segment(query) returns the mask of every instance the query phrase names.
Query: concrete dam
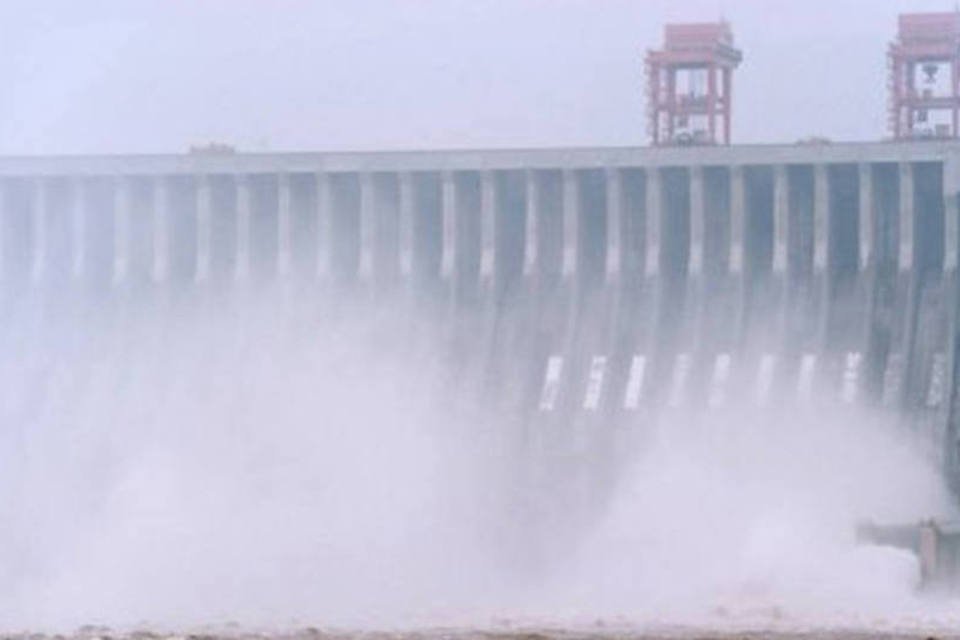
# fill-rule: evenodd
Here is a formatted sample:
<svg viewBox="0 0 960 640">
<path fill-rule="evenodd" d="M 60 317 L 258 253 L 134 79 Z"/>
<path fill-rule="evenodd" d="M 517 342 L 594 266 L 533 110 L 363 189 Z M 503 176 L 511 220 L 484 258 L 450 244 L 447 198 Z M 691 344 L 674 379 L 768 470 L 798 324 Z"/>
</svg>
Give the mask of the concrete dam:
<svg viewBox="0 0 960 640">
<path fill-rule="evenodd" d="M 958 198 L 960 191 L 960 142 L 939 141 L 856 144 L 409 152 L 66 157 L 9 157 L 0 159 L 0 265 L 4 306 L 11 307 L 27 293 L 76 291 L 100 299 L 165 292 L 290 285 L 305 297 L 327 291 L 427 309 L 449 354 L 481 371 L 484 400 L 513 417 L 522 433 L 579 433 L 581 453 L 619 447 L 616 430 L 644 424 L 669 411 L 695 412 L 733 404 L 761 409 L 823 405 L 871 406 L 922 433 L 951 477 L 957 478 Z"/>
</svg>

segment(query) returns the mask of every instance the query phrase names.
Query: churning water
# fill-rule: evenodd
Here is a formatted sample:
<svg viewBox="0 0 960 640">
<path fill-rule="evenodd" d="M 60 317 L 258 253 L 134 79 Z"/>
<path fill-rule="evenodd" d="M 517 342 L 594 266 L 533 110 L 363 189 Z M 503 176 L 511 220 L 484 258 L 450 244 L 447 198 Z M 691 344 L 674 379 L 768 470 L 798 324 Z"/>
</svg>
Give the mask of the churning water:
<svg viewBox="0 0 960 640">
<path fill-rule="evenodd" d="M 611 490 L 590 511 L 552 495 L 550 483 L 524 485 L 538 452 L 517 450 L 516 421 L 479 402 L 477 372 L 445 351 L 437 319 L 404 306 L 312 291 L 242 289 L 102 297 L 32 292 L 6 304 L 0 335 L 0 576 L 0 625 L 6 628 L 61 629 L 87 623 L 168 628 L 235 621 L 243 625 L 338 625 L 354 628 L 451 625 L 484 627 L 507 619 L 534 626 L 605 623 L 640 628 L 673 625 L 731 628 L 744 626 L 914 628 L 960 624 L 948 601 L 918 597 L 916 559 L 897 550 L 855 547 L 852 530 L 860 518 L 897 522 L 952 515 L 951 501 L 935 470 L 905 436 L 876 416 L 861 412 L 719 409 L 698 419 L 677 411 L 636 429 L 647 431 Z M 549 517 L 537 515 L 539 502 L 558 504 Z"/>
</svg>

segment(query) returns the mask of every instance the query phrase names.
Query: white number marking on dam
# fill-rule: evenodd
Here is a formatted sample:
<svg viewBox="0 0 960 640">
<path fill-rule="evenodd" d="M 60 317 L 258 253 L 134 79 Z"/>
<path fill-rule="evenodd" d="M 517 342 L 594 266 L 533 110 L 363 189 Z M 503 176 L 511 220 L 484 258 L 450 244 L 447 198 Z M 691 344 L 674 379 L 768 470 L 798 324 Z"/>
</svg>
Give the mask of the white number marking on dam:
<svg viewBox="0 0 960 640">
<path fill-rule="evenodd" d="M 563 356 L 551 356 L 548 360 L 546 368 L 546 372 L 540 397 L 539 408 L 542 411 L 553 411 L 555 407 L 557 398 L 559 393 L 560 381 L 563 368 Z"/>
<path fill-rule="evenodd" d="M 602 395 L 603 384 L 607 361 L 606 356 L 594 356 L 591 362 L 583 405 L 584 410 L 595 411 L 599 406 Z"/>
<path fill-rule="evenodd" d="M 630 410 L 636 410 L 639 406 L 642 397 L 646 368 L 646 355 L 638 354 L 633 356 L 631 363 L 624 399 L 624 408 Z"/>
</svg>

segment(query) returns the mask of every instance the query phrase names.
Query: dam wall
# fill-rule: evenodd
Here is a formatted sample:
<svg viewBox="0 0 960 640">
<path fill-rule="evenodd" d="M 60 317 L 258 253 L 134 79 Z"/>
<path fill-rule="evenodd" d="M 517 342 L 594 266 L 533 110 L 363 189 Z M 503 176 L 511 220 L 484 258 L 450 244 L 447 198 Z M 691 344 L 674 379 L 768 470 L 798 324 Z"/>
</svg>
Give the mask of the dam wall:
<svg viewBox="0 0 960 640">
<path fill-rule="evenodd" d="M 747 403 L 758 407 L 831 403 L 877 406 L 925 433 L 948 470 L 957 468 L 957 268 L 959 244 L 960 142 L 927 141 L 863 144 L 404 152 L 55 157 L 0 157 L 0 298 L 14 301 L 24 291 L 67 288 L 112 295 L 122 291 L 286 283 L 402 298 L 442 310 L 459 344 L 478 344 L 489 394 L 528 425 L 598 432 L 598 424 L 631 424 L 655 413 Z"/>
</svg>

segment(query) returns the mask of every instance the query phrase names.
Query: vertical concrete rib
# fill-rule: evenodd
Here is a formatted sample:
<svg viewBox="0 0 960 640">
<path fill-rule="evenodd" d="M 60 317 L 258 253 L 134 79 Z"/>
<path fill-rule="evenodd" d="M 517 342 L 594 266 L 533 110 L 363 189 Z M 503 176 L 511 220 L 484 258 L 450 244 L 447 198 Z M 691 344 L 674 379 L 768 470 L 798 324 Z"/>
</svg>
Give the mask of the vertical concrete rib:
<svg viewBox="0 0 960 640">
<path fill-rule="evenodd" d="M 873 257 L 876 220 L 876 210 L 874 200 L 873 173 L 871 163 L 859 163 L 859 219 L 858 223 L 859 241 L 859 267 L 861 271 L 866 271 L 872 263 Z"/>
<path fill-rule="evenodd" d="M 591 291 L 603 286 L 607 272 L 609 247 L 608 242 L 609 235 L 608 220 L 610 210 L 607 175 L 603 170 L 593 169 L 584 169 L 576 172 L 577 188 L 577 254 L 576 262 L 577 282 L 586 291 Z"/>
<path fill-rule="evenodd" d="M 909 293 L 904 335 L 906 364 L 902 398 L 906 409 L 920 419 L 931 405 L 929 384 L 940 374 L 932 374 L 932 366 L 939 359 L 937 367 L 942 369 L 942 356 L 937 353 L 943 346 L 943 263 L 943 194 L 942 167 L 939 163 L 924 162 L 910 165 L 911 186 L 902 185 L 904 191 L 909 191 L 913 194 L 905 217 L 910 221 L 911 237 L 909 266 L 901 265 L 901 270 L 908 270 Z M 901 223 L 901 234 L 907 226 Z"/>
<path fill-rule="evenodd" d="M 126 195 L 118 193 L 117 197 L 127 199 L 126 217 L 119 217 L 117 233 L 123 233 L 122 227 L 126 226 L 126 248 L 119 247 L 121 259 L 125 259 L 123 281 L 143 284 L 152 281 L 154 260 L 153 255 L 154 241 L 153 218 L 153 180 L 148 177 L 125 177 L 122 189 Z M 50 252 L 46 261 L 45 279 L 62 280 L 66 272 L 67 260 L 74 249 L 70 244 L 68 229 L 65 225 L 64 190 L 59 188 L 50 195 L 57 194 L 56 202 L 48 218 L 48 244 Z M 118 210 L 123 215 L 123 202 L 117 202 Z"/>
<path fill-rule="evenodd" d="M 7 182 L 6 203 L 2 222 L 4 237 L 4 245 L 3 250 L 5 279 L 8 284 L 20 287 L 26 284 L 31 274 L 32 260 L 31 252 L 32 246 L 30 225 L 35 203 L 32 180 L 25 177 L 16 177 Z"/>
<path fill-rule="evenodd" d="M 243 281 L 250 277 L 251 259 L 252 205 L 252 193 L 251 176 L 243 174 L 236 176 L 237 202 L 237 254 L 235 279 Z"/>
<path fill-rule="evenodd" d="M 316 185 L 316 200 L 317 238 L 316 242 L 317 250 L 317 276 L 321 279 L 326 280 L 332 277 L 333 231 L 333 216 L 331 200 L 330 175 L 322 172 L 315 175 Z"/>
<path fill-rule="evenodd" d="M 540 220 L 540 202 L 539 191 L 537 187 L 536 174 L 533 170 L 527 170 L 525 174 L 526 207 L 525 216 L 525 240 L 524 253 L 523 276 L 528 279 L 532 278 L 538 273 L 539 250 L 541 240 L 539 236 Z"/>
<path fill-rule="evenodd" d="M 197 282 L 206 282 L 210 277 L 211 272 L 212 234 L 212 196 L 211 177 L 206 174 L 200 174 L 196 177 L 197 217 L 197 252 L 196 256 L 197 262 L 195 271 Z"/>
<path fill-rule="evenodd" d="M 87 283 L 101 288 L 111 286 L 113 279 L 113 271 L 115 258 L 113 245 L 115 229 L 114 220 L 114 196 L 112 180 L 106 177 L 98 176 L 89 178 L 83 195 L 85 202 L 85 216 L 83 234 L 85 247 L 84 278 Z"/>
<path fill-rule="evenodd" d="M 413 226 L 412 281 L 417 292 L 437 294 L 439 290 L 443 232 L 442 225 L 442 184 L 441 175 L 434 171 L 419 171 L 413 175 L 414 197 L 414 215 Z"/>
<path fill-rule="evenodd" d="M 618 200 L 620 220 L 620 239 L 621 255 L 619 268 L 620 274 L 620 281 L 623 287 L 636 291 L 641 287 L 646 270 L 646 180 L 642 169 L 630 168 L 626 169 L 618 169 L 620 190 Z"/>
<path fill-rule="evenodd" d="M 455 231 L 453 255 L 454 260 L 452 296 L 455 304 L 459 306 L 477 303 L 479 297 L 480 271 L 482 235 L 482 198 L 481 175 L 477 172 L 458 172 L 453 175 L 454 185 Z"/>
<path fill-rule="evenodd" d="M 787 285 L 788 297 L 791 301 L 791 318 L 795 318 L 808 304 L 804 299 L 812 278 L 814 257 L 814 178 L 812 165 L 794 165 L 787 168 L 788 180 L 788 206 L 787 235 L 788 239 L 787 258 Z"/>
<path fill-rule="evenodd" d="M 441 216 L 442 220 L 441 255 L 441 279 L 450 286 L 452 292 L 455 288 L 453 284 L 456 278 L 458 242 L 458 219 L 456 203 L 456 187 L 453 173 L 445 170 L 441 175 Z"/>
<path fill-rule="evenodd" d="M 888 163 L 871 165 L 871 199 L 873 203 L 874 219 L 870 269 L 867 273 L 869 290 L 865 378 L 864 391 L 869 401 L 879 404 L 883 398 L 885 373 L 897 356 L 895 343 L 897 310 L 902 304 L 897 295 L 897 264 L 899 248 L 898 233 L 899 189 L 897 165 Z"/>
<path fill-rule="evenodd" d="M 860 200 L 859 169 L 856 164 L 830 164 L 828 171 L 828 190 L 827 251 L 825 276 L 821 285 L 823 322 L 821 336 L 821 346 L 837 358 L 843 349 L 862 349 L 858 308 L 858 274 L 860 269 L 859 222 L 861 211 Z M 833 359 L 834 366 L 839 365 L 839 360 Z"/>
<path fill-rule="evenodd" d="M 661 242 L 660 269 L 663 274 L 673 278 L 685 279 L 689 272 L 690 250 L 691 246 L 690 231 L 690 174 L 686 168 L 672 167 L 664 170 L 664 198 L 662 202 Z"/>
<path fill-rule="evenodd" d="M 414 228 L 413 177 L 410 172 L 404 172 L 399 175 L 400 206 L 399 211 L 399 251 L 400 271 L 403 278 L 409 279 L 412 275 L 413 263 Z"/>
<path fill-rule="evenodd" d="M 494 270 L 495 290 L 497 298 L 515 293 L 517 285 L 521 280 L 524 263 L 524 258 L 527 203 L 526 199 L 527 189 L 525 172 L 520 171 L 499 171 L 494 174 L 496 181 L 496 213 Z"/>
<path fill-rule="evenodd" d="M 0 282 L 6 280 L 7 274 L 4 268 L 6 261 L 5 248 L 7 244 L 7 239 L 5 236 L 6 231 L 4 222 L 7 220 L 9 209 L 7 202 L 9 195 L 9 182 L 0 175 Z"/>
<path fill-rule="evenodd" d="M 730 272 L 736 274 L 742 273 L 744 265 L 744 249 L 746 214 L 745 216 L 746 201 L 745 168 L 741 165 L 733 165 L 730 177 L 731 182 L 730 191 L 731 204 L 730 211 Z"/>
<path fill-rule="evenodd" d="M 489 283 L 493 276 L 495 253 L 496 211 L 495 192 L 496 188 L 493 171 L 484 171 L 481 175 L 481 245 L 480 278 L 485 283 Z"/>
<path fill-rule="evenodd" d="M 914 208 L 914 174 L 912 164 L 905 162 L 899 164 L 900 190 L 899 223 L 899 256 L 898 263 L 900 271 L 909 271 L 913 265 L 913 238 L 915 209 Z"/>
<path fill-rule="evenodd" d="M 49 206 L 48 180 L 42 177 L 38 177 L 34 181 L 35 198 L 34 196 L 35 207 L 32 218 L 33 232 L 33 262 L 31 266 L 31 278 L 33 282 L 41 282 L 44 276 L 45 264 L 47 253 L 47 218 Z"/>
<path fill-rule="evenodd" d="M 745 168 L 746 179 L 744 252 L 745 270 L 752 280 L 766 287 L 772 269 L 773 257 L 776 242 L 774 176 L 774 167 L 769 165 L 756 165 Z"/>
<path fill-rule="evenodd" d="M 84 272 L 84 264 L 86 257 L 86 244 L 84 240 L 85 219 L 86 215 L 84 197 L 84 183 L 82 177 L 76 177 L 72 182 L 71 196 L 72 200 L 70 208 L 71 214 L 71 229 L 73 252 L 72 276 L 74 280 L 80 280 Z M 161 190 L 157 184 L 154 194 L 155 200 L 154 209 L 155 215 L 154 226 L 156 230 L 159 194 Z"/>
<path fill-rule="evenodd" d="M 914 225 L 913 252 L 914 268 L 920 268 L 925 272 L 942 273 L 944 264 L 944 252 L 945 246 L 943 240 L 945 236 L 943 164 L 938 162 L 923 162 L 914 165 Z"/>
<path fill-rule="evenodd" d="M 538 241 L 537 274 L 538 290 L 543 291 L 552 290 L 562 282 L 563 253 L 564 249 L 563 226 L 563 176 L 561 170 L 536 171 L 538 214 Z"/>
<path fill-rule="evenodd" d="M 687 276 L 689 271 L 690 227 L 690 195 L 689 172 L 685 167 L 668 167 L 661 170 L 662 189 L 659 258 L 659 276 L 657 282 L 656 325 L 656 363 L 658 378 L 671 377 L 677 394 L 685 392 L 683 383 L 688 365 L 678 355 L 686 348 L 681 344 L 687 330 L 691 328 L 687 311 Z"/>
<path fill-rule="evenodd" d="M 367 172 L 359 174 L 360 196 L 360 248 L 358 274 L 361 282 L 374 282 L 374 268 L 377 237 L 377 231 L 373 174 Z"/>
<path fill-rule="evenodd" d="M 182 174 L 168 177 L 168 200 L 165 218 L 167 233 L 167 264 L 166 279 L 182 284 L 196 280 L 198 230 L 197 229 L 197 199 L 195 176 Z"/>
<path fill-rule="evenodd" d="M 703 172 L 703 212 L 702 251 L 695 310 L 694 323 L 699 348 L 703 349 L 704 354 L 728 347 L 735 327 L 737 309 L 730 297 L 730 274 L 731 226 L 730 209 L 731 205 L 730 174 L 728 167 L 704 167 Z"/>
<path fill-rule="evenodd" d="M 133 206 L 132 187 L 129 177 L 118 175 L 113 180 L 114 190 L 113 194 L 115 215 L 114 238 L 115 251 L 114 255 L 113 278 L 114 284 L 125 283 L 129 278 L 131 255 L 131 244 L 130 240 L 132 211 Z"/>
<path fill-rule="evenodd" d="M 606 213 L 607 217 L 606 275 L 608 282 L 619 283 L 622 266 L 627 262 L 624 258 L 625 249 L 624 238 L 624 230 L 625 220 L 623 210 L 624 206 L 622 175 L 620 170 L 613 168 L 605 172 L 606 199 L 607 207 Z"/>
<path fill-rule="evenodd" d="M 276 276 L 278 261 L 278 203 L 278 177 L 276 173 L 260 173 L 250 176 L 251 184 L 251 225 L 249 238 L 250 244 L 250 276 L 258 282 L 263 282 Z"/>
<path fill-rule="evenodd" d="M 752 165 L 743 167 L 744 183 L 744 200 L 740 289 L 740 317 L 737 326 L 738 339 L 752 350 L 773 348 L 771 342 L 777 335 L 779 316 L 772 314 L 776 292 L 772 276 L 773 256 L 776 243 L 775 214 L 775 167 L 768 165 Z"/>
<path fill-rule="evenodd" d="M 832 308 L 832 296 L 833 284 L 829 270 L 830 266 L 830 195 L 829 166 L 823 163 L 819 163 L 813 166 L 814 191 L 813 204 L 813 240 L 815 280 L 820 302 L 816 324 L 816 349 L 823 350 L 827 342 Z"/>
<path fill-rule="evenodd" d="M 829 251 L 829 198 L 828 165 L 819 163 L 814 166 L 814 192 L 813 215 L 814 231 L 813 235 L 814 247 L 814 270 L 816 274 L 826 271 Z"/>
<path fill-rule="evenodd" d="M 400 179 L 396 173 L 376 173 L 371 176 L 372 190 L 372 262 L 372 272 L 377 286 L 383 288 L 396 285 L 400 269 Z"/>
<path fill-rule="evenodd" d="M 787 268 L 789 197 L 788 174 L 787 165 L 779 164 L 774 167 L 774 235 L 773 258 L 773 269 L 776 274 L 785 273 Z"/>
<path fill-rule="evenodd" d="M 659 272 L 662 211 L 662 179 L 660 169 L 656 167 L 651 167 L 646 170 L 645 216 L 646 228 L 646 260 L 645 273 L 649 276 L 655 275 Z"/>
<path fill-rule="evenodd" d="M 165 176 L 156 176 L 154 180 L 153 235 L 153 255 L 154 261 L 152 275 L 154 282 L 165 282 L 169 276 L 170 258 L 170 203 L 171 199 L 169 179 Z M 78 247 L 78 253 L 82 253 L 85 249 Z M 81 264 L 85 258 L 80 258 Z"/>
<path fill-rule="evenodd" d="M 699 165 L 695 165 L 690 168 L 690 247 L 689 268 L 692 275 L 699 276 L 705 268 L 705 250 L 706 216 L 704 174 L 704 168 Z"/>
<path fill-rule="evenodd" d="M 947 272 L 956 270 L 958 262 L 958 242 L 960 242 L 960 221 L 958 217 L 960 213 L 960 205 L 957 193 L 944 192 L 944 268 Z"/>
<path fill-rule="evenodd" d="M 292 206 L 292 194 L 291 177 L 288 172 L 282 172 L 278 175 L 277 194 L 278 204 L 277 221 L 277 264 L 276 271 L 278 278 L 285 279 L 290 276 L 292 268 L 292 219 L 293 215 Z"/>
<path fill-rule="evenodd" d="M 360 175 L 354 172 L 334 173 L 332 185 L 332 200 L 334 208 L 335 229 L 334 234 L 335 252 L 335 269 L 338 280 L 345 284 L 356 284 L 359 268 L 361 241 L 361 194 Z M 434 227 L 439 229 L 439 219 Z"/>
<path fill-rule="evenodd" d="M 211 201 L 211 226 L 209 252 L 209 277 L 221 284 L 234 279 L 237 272 L 238 250 L 238 192 L 236 180 L 230 175 L 208 176 Z"/>
<path fill-rule="evenodd" d="M 664 197 L 661 204 L 662 208 L 660 255 L 660 273 L 665 277 L 679 282 L 685 279 L 689 272 L 690 248 L 690 175 L 686 168 L 672 167 L 663 170 Z"/>
<path fill-rule="evenodd" d="M 564 247 L 562 272 L 565 278 L 572 278 L 577 272 L 578 266 L 580 213 L 579 208 L 578 186 L 576 173 L 572 170 L 564 170 L 563 175 L 563 233 Z"/>
<path fill-rule="evenodd" d="M 710 167 L 703 170 L 704 189 L 703 202 L 703 240 L 702 275 L 714 285 L 727 276 L 730 270 L 731 240 L 731 177 L 728 167 Z"/>
</svg>

